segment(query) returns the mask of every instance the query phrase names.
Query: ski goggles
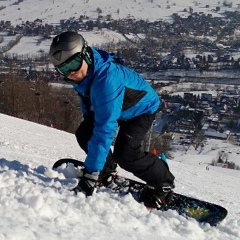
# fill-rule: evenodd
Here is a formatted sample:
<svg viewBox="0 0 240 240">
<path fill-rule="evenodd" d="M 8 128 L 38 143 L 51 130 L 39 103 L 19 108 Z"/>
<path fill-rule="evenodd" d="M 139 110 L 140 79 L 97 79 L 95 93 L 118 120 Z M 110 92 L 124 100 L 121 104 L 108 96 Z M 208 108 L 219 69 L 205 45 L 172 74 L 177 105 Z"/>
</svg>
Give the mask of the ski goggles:
<svg viewBox="0 0 240 240">
<path fill-rule="evenodd" d="M 81 68 L 83 61 L 82 56 L 81 58 L 81 53 L 77 53 L 68 59 L 68 60 L 61 64 L 57 66 L 55 66 L 56 70 L 62 75 L 66 77 L 72 72 L 77 71 Z"/>
</svg>

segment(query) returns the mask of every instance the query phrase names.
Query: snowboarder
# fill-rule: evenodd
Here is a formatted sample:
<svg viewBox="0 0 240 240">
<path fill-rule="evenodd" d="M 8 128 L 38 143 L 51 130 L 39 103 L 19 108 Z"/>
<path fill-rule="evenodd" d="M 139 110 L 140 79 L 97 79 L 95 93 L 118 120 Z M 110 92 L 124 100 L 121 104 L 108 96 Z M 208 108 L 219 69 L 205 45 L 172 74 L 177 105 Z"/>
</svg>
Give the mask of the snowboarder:
<svg viewBox="0 0 240 240">
<path fill-rule="evenodd" d="M 66 80 L 71 82 L 81 99 L 81 106 L 84 120 L 80 125 L 76 132 L 76 137 L 80 146 L 87 154 L 78 185 L 74 190 L 83 192 L 88 196 L 92 195 L 97 181 L 105 179 L 110 173 L 115 171 L 117 164 L 122 168 L 132 173 L 147 183 L 147 187 L 142 192 L 140 197 L 143 202 L 150 196 L 155 198 L 158 204 L 164 204 L 171 200 L 174 186 L 174 177 L 170 171 L 167 163 L 151 153 L 141 151 L 141 142 L 151 126 L 157 112 L 160 106 L 160 99 L 154 90 L 140 75 L 121 64 L 117 63 L 111 55 L 102 50 L 98 50 L 89 46 L 81 34 L 75 32 L 66 31 L 56 36 L 53 40 L 49 52 L 50 60 L 57 70 Z M 113 153 L 111 150 L 111 145 L 116 134 L 116 138 Z"/>
</svg>

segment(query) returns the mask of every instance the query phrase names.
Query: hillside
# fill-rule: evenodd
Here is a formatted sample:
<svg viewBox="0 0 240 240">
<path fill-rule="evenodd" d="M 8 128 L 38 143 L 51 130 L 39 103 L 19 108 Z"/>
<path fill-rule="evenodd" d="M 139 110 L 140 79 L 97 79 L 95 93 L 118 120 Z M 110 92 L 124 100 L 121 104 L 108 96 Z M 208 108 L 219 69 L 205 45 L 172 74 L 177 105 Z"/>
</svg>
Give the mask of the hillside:
<svg viewBox="0 0 240 240">
<path fill-rule="evenodd" d="M 206 0 L 201 0 L 195 1 L 191 0 L 187 0 L 183 2 L 175 0 L 130 0 L 126 3 L 122 0 L 81 0 L 77 1 L 73 0 L 66 1 L 62 0 L 54 1 L 56 0 L 17 0 L 19 1 L 11 0 L 7 0 L 0 3 L 1 9 L 1 20 L 7 20 L 12 22 L 12 24 L 19 24 L 23 21 L 32 21 L 36 19 L 42 19 L 44 23 L 52 23 L 50 24 L 58 23 L 60 19 L 77 18 L 81 15 L 85 15 L 91 18 L 97 18 L 100 13 L 103 16 L 111 15 L 113 19 L 120 19 L 130 17 L 152 21 L 159 19 L 168 19 L 173 13 L 180 12 L 183 16 L 187 13 L 182 12 L 186 8 L 192 8 L 194 12 L 205 12 L 210 13 L 216 16 L 220 16 L 222 12 L 226 10 L 226 9 L 234 11 L 238 9 L 239 5 L 238 0 L 228 0 L 224 1 L 214 0 L 210 2 Z M 213 13 L 217 6 L 221 8 L 218 13 Z M 230 4 L 230 8 L 228 4 Z"/>
<path fill-rule="evenodd" d="M 146 1 L 140 0 L 130 0 L 127 5 L 121 0 L 112 1 L 108 0 L 96 1 L 91 0 L 77 1 L 51 1 L 41 0 L 37 1 L 21 0 L 15 1 L 7 0 L 0 3 L 1 22 L 0 27 L 0 51 L 5 56 L 12 58 L 17 54 L 24 60 L 31 58 L 39 58 L 48 53 L 52 37 L 61 31 L 73 28 L 82 33 L 90 45 L 96 47 L 107 47 L 111 44 L 116 47 L 119 43 L 124 41 L 127 45 L 152 36 L 157 35 L 159 44 L 151 44 L 146 47 L 147 53 L 144 53 L 148 59 L 150 55 L 157 59 L 161 56 L 161 61 L 166 60 L 163 58 L 169 58 L 169 54 L 176 55 L 178 51 L 183 52 L 186 57 L 191 59 L 198 54 L 211 55 L 215 56 L 216 52 L 226 57 L 233 57 L 236 61 L 239 57 L 238 43 L 237 41 L 239 33 L 238 26 L 235 22 L 239 19 L 239 13 L 240 6 L 236 0 L 232 1 L 225 0 L 222 2 L 215 0 L 209 3 L 205 0 L 199 1 L 192 1 L 188 0 L 183 3 L 176 1 L 150 0 Z M 150 57 L 147 67 L 153 69 L 165 69 L 164 62 L 160 67 L 158 62 L 153 63 Z M 141 65 L 147 66 L 144 62 L 135 62 L 143 57 L 139 54 L 133 60 L 128 55 L 127 60 L 135 63 L 135 68 Z M 156 22 L 151 26 L 152 21 L 164 21 L 160 25 Z M 188 63 L 186 67 L 194 66 L 195 63 Z M 25 62 L 19 65 L 23 66 L 30 66 Z M 213 65 L 208 67 L 215 69 L 219 66 Z M 197 46 L 199 47 L 194 46 L 194 40 L 198 41 Z M 135 21 L 138 22 L 138 27 L 133 25 Z M 121 19 L 122 23 L 114 21 Z M 151 50 L 150 45 L 153 45 L 154 50 Z M 8 64 L 3 59 L 2 64 Z M 227 17 L 229 21 L 225 21 Z M 168 25 L 170 21 L 171 26 Z"/>
</svg>

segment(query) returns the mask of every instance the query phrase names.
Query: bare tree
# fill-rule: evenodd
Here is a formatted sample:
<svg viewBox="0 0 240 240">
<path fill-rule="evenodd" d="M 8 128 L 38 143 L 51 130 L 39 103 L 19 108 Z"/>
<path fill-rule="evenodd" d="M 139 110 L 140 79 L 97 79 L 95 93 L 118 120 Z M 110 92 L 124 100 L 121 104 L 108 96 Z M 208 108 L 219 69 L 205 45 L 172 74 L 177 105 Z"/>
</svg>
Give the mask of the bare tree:
<svg viewBox="0 0 240 240">
<path fill-rule="evenodd" d="M 79 100 L 77 95 L 73 89 L 69 88 L 54 88 L 48 85 L 48 83 L 42 80 L 41 75 L 32 82 L 24 80 L 24 78 L 16 74 L 8 74 L 2 76 L 1 81 L 2 81 L 0 89 L 0 112 L 5 114 L 24 119 L 49 126 L 53 126 L 56 128 L 74 133 L 82 119 L 82 114 L 79 105 Z"/>
<path fill-rule="evenodd" d="M 226 163 L 228 161 L 228 157 L 230 157 L 227 155 L 229 154 L 224 151 L 219 151 L 221 152 L 218 152 L 217 158 L 217 162 L 222 163 Z"/>
<path fill-rule="evenodd" d="M 201 146 L 206 139 L 206 136 L 201 132 L 199 132 L 194 141 L 195 145 L 195 149 L 196 151 L 198 147 Z"/>
</svg>

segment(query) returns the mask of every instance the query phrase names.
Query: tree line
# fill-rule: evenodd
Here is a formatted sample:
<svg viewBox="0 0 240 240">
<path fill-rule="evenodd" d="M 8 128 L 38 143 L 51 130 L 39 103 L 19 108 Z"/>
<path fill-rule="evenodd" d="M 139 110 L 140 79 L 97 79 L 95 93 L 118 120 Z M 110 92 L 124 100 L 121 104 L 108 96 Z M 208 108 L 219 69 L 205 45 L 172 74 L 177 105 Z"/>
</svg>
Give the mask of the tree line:
<svg viewBox="0 0 240 240">
<path fill-rule="evenodd" d="M 5 74 L 1 76 L 0 97 L 0 112 L 12 116 L 26 120 L 49 126 L 72 133 L 76 130 L 82 119 L 81 111 L 79 108 L 79 100 L 74 90 L 70 88 L 60 87 L 55 87 L 42 80 L 40 76 L 31 82 L 22 80 L 20 76 L 9 74 Z"/>
</svg>

